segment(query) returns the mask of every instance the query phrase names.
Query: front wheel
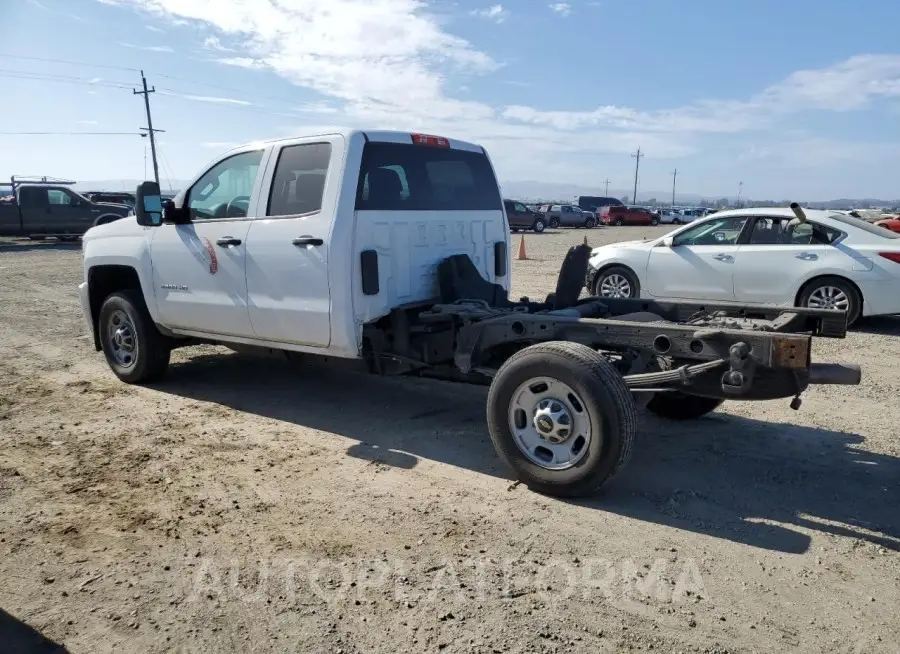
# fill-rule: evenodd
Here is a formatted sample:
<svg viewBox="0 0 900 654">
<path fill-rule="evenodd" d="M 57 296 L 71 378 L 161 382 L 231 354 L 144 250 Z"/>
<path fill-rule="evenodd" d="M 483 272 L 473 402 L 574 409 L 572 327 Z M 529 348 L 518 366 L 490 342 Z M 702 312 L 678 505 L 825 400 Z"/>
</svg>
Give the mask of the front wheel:
<svg viewBox="0 0 900 654">
<path fill-rule="evenodd" d="M 593 292 L 597 296 L 611 298 L 635 298 L 640 296 L 640 282 L 632 271 L 622 266 L 613 266 L 598 273 L 595 278 Z"/>
<path fill-rule="evenodd" d="M 800 295 L 798 305 L 803 307 L 821 309 L 831 309 L 845 311 L 847 315 L 847 326 L 853 325 L 860 318 L 862 301 L 854 286 L 840 277 L 822 277 L 812 281 L 805 287 Z"/>
<path fill-rule="evenodd" d="M 682 221 L 676 218 L 672 220 L 672 224 L 675 225 L 680 225 Z"/>
<path fill-rule="evenodd" d="M 161 378 L 168 367 L 170 356 L 170 349 L 164 336 L 157 331 L 139 290 L 126 290 L 111 294 L 104 302 L 99 313 L 98 324 L 101 346 L 109 366 L 120 380 L 131 384 L 151 382 Z"/>
<path fill-rule="evenodd" d="M 592 228 L 596 227 L 596 219 L 594 218 L 588 218 L 586 221 L 584 226 L 587 228 Z"/>
<path fill-rule="evenodd" d="M 545 222 L 541 219 L 536 219 L 533 225 L 533 231 L 536 233 L 543 233 L 545 230 Z"/>
<path fill-rule="evenodd" d="M 553 229 L 556 229 L 560 227 L 560 222 L 558 218 L 551 218 L 549 222 L 549 226 Z"/>
<path fill-rule="evenodd" d="M 492 381 L 487 400 L 487 420 L 492 441 L 498 453 L 514 471 L 518 479 L 537 492 L 564 497 L 578 496 L 592 493 L 609 480 L 624 466 L 630 454 L 636 430 L 636 409 L 628 388 L 620 374 L 601 354 L 584 345 L 566 342 L 548 342 L 531 346 L 520 351 L 507 360 Z"/>
<path fill-rule="evenodd" d="M 650 226 L 655 226 L 659 225 L 659 221 L 660 222 L 658 218 L 652 218 L 650 224 L 652 225 Z"/>
<path fill-rule="evenodd" d="M 689 395 L 676 391 L 655 393 L 646 405 L 646 409 L 652 413 L 663 418 L 680 421 L 697 419 L 717 409 L 725 400 L 713 398 Z"/>
</svg>

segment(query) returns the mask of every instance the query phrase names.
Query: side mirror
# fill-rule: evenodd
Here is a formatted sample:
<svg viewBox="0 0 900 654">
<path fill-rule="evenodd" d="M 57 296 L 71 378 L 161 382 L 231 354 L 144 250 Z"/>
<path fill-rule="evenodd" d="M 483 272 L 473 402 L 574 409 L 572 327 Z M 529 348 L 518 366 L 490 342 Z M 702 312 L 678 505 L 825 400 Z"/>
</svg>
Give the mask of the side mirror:
<svg viewBox="0 0 900 654">
<path fill-rule="evenodd" d="M 155 227 L 162 224 L 163 216 L 163 212 L 161 194 L 159 186 L 156 182 L 145 181 L 138 185 L 136 192 L 136 202 L 134 210 L 136 216 L 136 220 L 139 225 Z"/>
<path fill-rule="evenodd" d="M 674 237 L 668 236 L 663 239 L 662 243 L 665 247 L 669 248 L 673 248 L 674 246 Z"/>
</svg>

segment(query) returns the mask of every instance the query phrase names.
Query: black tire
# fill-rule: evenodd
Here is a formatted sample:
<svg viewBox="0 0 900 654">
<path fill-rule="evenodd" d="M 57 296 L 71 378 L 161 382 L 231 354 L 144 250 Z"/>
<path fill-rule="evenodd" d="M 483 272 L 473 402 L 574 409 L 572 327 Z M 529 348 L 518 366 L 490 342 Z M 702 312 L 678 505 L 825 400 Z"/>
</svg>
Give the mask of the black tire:
<svg viewBox="0 0 900 654">
<path fill-rule="evenodd" d="M 517 228 L 511 228 L 511 232 L 514 233 L 518 233 L 519 229 Z"/>
<path fill-rule="evenodd" d="M 660 221 L 658 218 L 652 218 L 651 221 L 651 226 L 655 226 L 659 225 Z"/>
<path fill-rule="evenodd" d="M 859 320 L 861 313 L 862 299 L 856 288 L 849 282 L 841 277 L 831 276 L 824 276 L 812 280 L 803 287 L 799 295 L 797 305 L 801 307 L 808 307 L 810 299 L 816 291 L 825 287 L 831 287 L 840 289 L 848 299 L 847 322 L 848 326 L 852 326 Z"/>
<path fill-rule="evenodd" d="M 112 293 L 103 303 L 99 312 L 98 325 L 101 346 L 109 366 L 120 380 L 130 384 L 147 383 L 160 379 L 166 371 L 169 363 L 171 349 L 165 337 L 157 330 L 147 309 L 141 292 L 136 290 L 126 290 Z M 124 314 L 130 322 L 132 329 L 133 355 L 131 363 L 124 363 L 117 359 L 111 329 L 117 319 L 121 320 L 121 316 L 116 314 Z"/>
<path fill-rule="evenodd" d="M 555 229 L 559 228 L 560 226 L 560 222 L 558 218 L 551 218 L 549 222 L 549 224 L 550 228 Z"/>
<path fill-rule="evenodd" d="M 689 395 L 677 391 L 655 393 L 646 405 L 646 409 L 657 416 L 667 419 L 681 421 L 698 419 L 720 407 L 725 400 L 721 399 Z"/>
<path fill-rule="evenodd" d="M 628 281 L 630 288 L 629 298 L 636 298 L 640 297 L 640 283 L 633 271 L 626 267 L 622 266 L 611 266 L 611 267 L 603 269 L 596 274 L 593 282 L 592 291 L 593 295 L 599 296 L 602 280 L 613 275 L 619 275 L 623 277 Z"/>
<path fill-rule="evenodd" d="M 41 241 L 45 240 L 45 236 L 34 235 L 30 235 L 26 237 L 32 241 Z"/>
<path fill-rule="evenodd" d="M 80 237 L 76 235 L 67 235 L 65 236 L 60 236 L 59 235 L 58 240 L 62 242 L 70 242 L 77 241 Z"/>
<path fill-rule="evenodd" d="M 672 223 L 671 224 L 675 225 L 679 225 L 681 224 L 681 220 L 677 219 L 673 219 Z"/>
<path fill-rule="evenodd" d="M 535 233 L 544 233 L 546 226 L 543 219 L 539 218 L 534 221 L 532 228 Z"/>
<path fill-rule="evenodd" d="M 592 228 L 596 227 L 596 219 L 594 218 L 588 218 L 585 222 L 584 227 L 587 228 Z"/>
<path fill-rule="evenodd" d="M 623 219 L 619 218 L 614 221 L 614 225 L 617 226 L 622 226 L 625 224 L 624 223 Z"/>
<path fill-rule="evenodd" d="M 498 453 L 514 471 L 518 479 L 537 492 L 560 497 L 574 497 L 593 493 L 620 471 L 630 457 L 637 424 L 637 412 L 631 395 L 621 375 L 602 355 L 584 345 L 557 341 L 537 344 L 521 350 L 506 361 L 493 379 L 487 399 L 487 421 L 492 441 Z M 532 378 L 548 377 L 564 383 L 577 394 L 576 403 L 590 420 L 592 434 L 580 459 L 570 467 L 558 470 L 551 470 L 534 462 L 519 449 L 510 422 L 510 410 L 516 391 Z"/>
</svg>

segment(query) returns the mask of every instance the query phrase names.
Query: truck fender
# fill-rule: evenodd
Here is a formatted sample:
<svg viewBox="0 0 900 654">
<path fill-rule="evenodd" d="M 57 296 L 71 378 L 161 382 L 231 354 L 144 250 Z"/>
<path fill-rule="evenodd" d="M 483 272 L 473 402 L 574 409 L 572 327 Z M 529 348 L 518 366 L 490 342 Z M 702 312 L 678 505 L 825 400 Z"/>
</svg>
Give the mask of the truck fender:
<svg viewBox="0 0 900 654">
<path fill-rule="evenodd" d="M 94 221 L 93 226 L 103 225 L 125 217 L 118 214 L 112 213 L 108 213 L 100 216 Z"/>
</svg>

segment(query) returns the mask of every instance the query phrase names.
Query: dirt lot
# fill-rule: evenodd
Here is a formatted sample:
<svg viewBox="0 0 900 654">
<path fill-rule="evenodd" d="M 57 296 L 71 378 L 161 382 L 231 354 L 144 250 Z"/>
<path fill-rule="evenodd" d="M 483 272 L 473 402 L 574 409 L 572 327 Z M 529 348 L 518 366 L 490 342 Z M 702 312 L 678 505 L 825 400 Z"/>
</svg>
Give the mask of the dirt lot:
<svg viewBox="0 0 900 654">
<path fill-rule="evenodd" d="M 79 246 L 6 241 L 0 251 L 0 651 L 52 651 L 55 642 L 73 652 L 241 651 L 350 652 L 751 652 L 896 652 L 900 638 L 900 485 L 899 405 L 900 319 L 873 320 L 843 341 L 817 342 L 816 359 L 864 364 L 864 383 L 858 388 L 820 387 L 806 393 L 799 413 L 783 401 L 754 404 L 726 403 L 721 411 L 692 424 L 671 424 L 645 416 L 631 465 L 598 498 L 563 503 L 515 486 L 492 450 L 484 422 L 484 389 L 405 379 L 383 380 L 240 356 L 211 346 L 179 350 L 166 381 L 150 389 L 119 384 L 86 337 L 75 292 L 82 273 Z M 541 296 L 551 290 L 566 246 L 582 241 L 586 231 L 569 230 L 526 237 L 530 260 L 514 264 L 515 295 Z M 636 238 L 663 230 L 625 227 L 587 231 L 591 244 Z"/>
</svg>

